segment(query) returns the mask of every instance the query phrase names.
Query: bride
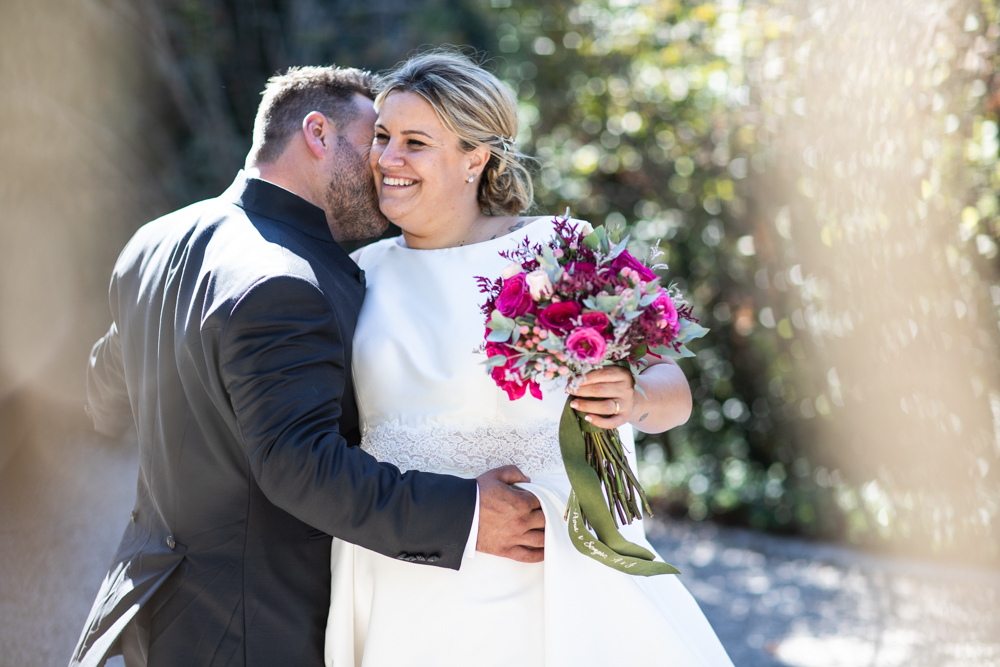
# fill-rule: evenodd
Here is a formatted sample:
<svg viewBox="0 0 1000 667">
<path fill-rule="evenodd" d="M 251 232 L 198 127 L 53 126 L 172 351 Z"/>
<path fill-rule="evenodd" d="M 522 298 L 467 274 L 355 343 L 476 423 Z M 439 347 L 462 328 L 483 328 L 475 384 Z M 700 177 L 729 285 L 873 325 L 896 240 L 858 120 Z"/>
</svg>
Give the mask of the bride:
<svg viewBox="0 0 1000 667">
<path fill-rule="evenodd" d="M 354 373 L 365 451 L 398 467 L 473 477 L 500 465 L 517 465 L 531 481 L 520 485 L 538 497 L 545 515 L 544 551 L 522 562 L 469 551 L 459 570 L 415 566 L 339 540 L 334 540 L 332 595 L 326 642 L 326 663 L 334 667 L 611 665 L 732 666 L 730 659 L 693 598 L 674 575 L 642 577 L 621 573 L 581 555 L 571 543 L 563 516 L 571 488 L 560 457 L 557 427 L 567 395 L 559 387 L 543 387 L 543 398 L 512 401 L 491 380 L 476 349 L 483 341 L 484 321 L 476 276 L 497 277 L 508 261 L 499 255 L 528 239 L 534 244 L 548 241 L 553 234 L 552 218 L 518 215 L 533 204 L 530 178 L 513 146 L 517 129 L 516 100 L 497 78 L 464 57 L 450 52 L 430 52 L 412 58 L 385 77 L 375 106 L 379 113 L 370 160 L 383 213 L 402 229 L 402 236 L 368 245 L 353 256 L 366 273 L 368 289 L 354 339 Z M 653 359 L 638 381 L 646 397 L 634 388 L 631 373 L 616 367 L 594 371 L 577 392 L 574 406 L 598 427 L 619 428 L 627 450 L 633 450 L 631 428 L 657 433 L 686 421 L 692 401 L 684 375 L 673 361 Z M 639 520 L 621 530 L 627 539 L 650 549 Z"/>
</svg>

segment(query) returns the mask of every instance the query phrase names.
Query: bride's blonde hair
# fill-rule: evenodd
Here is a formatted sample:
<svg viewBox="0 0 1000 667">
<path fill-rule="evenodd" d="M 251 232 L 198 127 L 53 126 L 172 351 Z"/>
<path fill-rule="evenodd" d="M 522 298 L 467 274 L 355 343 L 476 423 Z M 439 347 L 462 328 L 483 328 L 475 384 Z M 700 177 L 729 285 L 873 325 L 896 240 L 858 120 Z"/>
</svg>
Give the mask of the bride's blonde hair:
<svg viewBox="0 0 1000 667">
<path fill-rule="evenodd" d="M 436 49 L 410 58 L 379 79 L 376 89 L 375 109 L 379 110 L 387 95 L 394 91 L 418 94 L 429 103 L 446 128 L 458 137 L 463 150 L 470 151 L 479 146 L 487 146 L 492 153 L 480 179 L 478 198 L 481 208 L 492 214 L 516 215 L 530 208 L 533 201 L 533 188 L 530 174 L 525 165 L 528 159 L 516 150 L 515 141 L 518 125 L 516 96 L 498 78 L 459 52 L 443 49 Z"/>
</svg>

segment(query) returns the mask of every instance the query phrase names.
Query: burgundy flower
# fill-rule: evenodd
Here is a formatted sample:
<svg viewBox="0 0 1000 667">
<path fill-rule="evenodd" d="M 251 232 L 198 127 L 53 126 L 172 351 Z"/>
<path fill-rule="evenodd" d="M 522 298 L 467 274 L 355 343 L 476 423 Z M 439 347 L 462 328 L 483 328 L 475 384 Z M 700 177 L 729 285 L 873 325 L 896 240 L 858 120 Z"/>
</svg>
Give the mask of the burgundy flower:
<svg viewBox="0 0 1000 667">
<path fill-rule="evenodd" d="M 657 276 L 647 267 L 635 258 L 634 258 L 628 251 L 624 251 L 612 261 L 611 266 L 616 272 L 620 272 L 624 268 L 628 268 L 638 272 L 643 281 L 648 282 L 657 279 Z"/>
<path fill-rule="evenodd" d="M 497 309 L 505 316 L 511 318 L 517 317 L 526 313 L 531 309 L 533 302 L 526 281 L 525 274 L 519 273 L 503 281 L 502 287 L 496 302 Z"/>
<path fill-rule="evenodd" d="M 591 278 L 596 272 L 596 264 L 591 262 L 577 261 L 569 264 L 567 268 L 571 274 L 578 277 L 585 278 Z"/>
<path fill-rule="evenodd" d="M 538 315 L 538 323 L 545 328 L 551 331 L 562 334 L 570 330 L 573 326 L 572 320 L 579 316 L 581 312 L 581 308 L 579 304 L 573 301 L 565 301 L 552 304 L 541 311 Z"/>
<path fill-rule="evenodd" d="M 584 362 L 593 364 L 602 360 L 607 348 L 604 336 L 594 328 L 588 327 L 581 327 L 572 332 L 566 339 L 566 348 L 579 359 Z"/>
<path fill-rule="evenodd" d="M 590 327 L 595 329 L 603 334 L 607 337 L 608 333 L 607 331 L 610 321 L 607 315 L 601 312 L 586 312 L 581 317 L 581 322 L 584 327 Z"/>
</svg>

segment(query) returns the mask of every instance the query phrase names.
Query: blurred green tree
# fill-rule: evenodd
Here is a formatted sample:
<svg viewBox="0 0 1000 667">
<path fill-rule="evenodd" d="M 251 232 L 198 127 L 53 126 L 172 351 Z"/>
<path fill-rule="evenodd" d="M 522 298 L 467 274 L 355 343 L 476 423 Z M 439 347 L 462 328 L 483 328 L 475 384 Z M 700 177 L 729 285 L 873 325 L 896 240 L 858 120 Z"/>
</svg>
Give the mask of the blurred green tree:
<svg viewBox="0 0 1000 667">
<path fill-rule="evenodd" d="M 334 4 L 315 0 L 109 0 L 106 5 L 130 31 L 138 71 L 147 72 L 131 118 L 153 189 L 135 225 L 177 206 L 220 193 L 243 163 L 259 92 L 268 76 L 293 64 L 332 63 L 383 70 L 425 45 L 464 44 L 493 56 L 488 62 L 520 95 L 520 149 L 538 156 L 538 210 L 626 226 L 638 257 L 657 241 L 666 252 L 670 278 L 678 282 L 712 331 L 686 369 L 697 404 L 688 425 L 641 441 L 640 477 L 665 510 L 690 517 L 863 542 L 905 538 L 913 545 L 997 557 L 1000 451 L 993 423 L 1000 423 L 997 357 L 997 134 L 997 22 L 995 0 L 948 0 L 892 6 L 866 2 L 817 4 L 801 0 L 488 0 L 346 0 Z"/>
</svg>

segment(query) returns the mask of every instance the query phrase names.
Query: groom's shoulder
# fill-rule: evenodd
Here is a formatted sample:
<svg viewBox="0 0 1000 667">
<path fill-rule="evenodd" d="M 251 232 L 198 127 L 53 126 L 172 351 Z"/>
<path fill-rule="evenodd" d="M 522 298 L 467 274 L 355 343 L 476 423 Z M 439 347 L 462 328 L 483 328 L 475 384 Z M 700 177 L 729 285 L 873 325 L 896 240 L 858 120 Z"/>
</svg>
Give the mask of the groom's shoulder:
<svg viewBox="0 0 1000 667">
<path fill-rule="evenodd" d="M 267 220 L 251 220 L 246 211 L 233 202 L 220 197 L 201 201 L 174 211 L 145 224 L 136 232 L 123 251 L 116 265 L 116 273 L 166 273 L 183 265 L 187 274 L 204 276 L 211 281 L 214 290 L 242 292 L 253 284 L 270 277 L 296 275 L 310 282 L 316 282 L 312 267 L 285 247 L 280 231 L 271 228 Z"/>
</svg>

